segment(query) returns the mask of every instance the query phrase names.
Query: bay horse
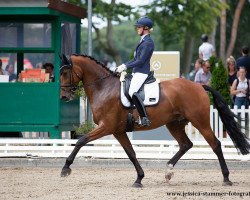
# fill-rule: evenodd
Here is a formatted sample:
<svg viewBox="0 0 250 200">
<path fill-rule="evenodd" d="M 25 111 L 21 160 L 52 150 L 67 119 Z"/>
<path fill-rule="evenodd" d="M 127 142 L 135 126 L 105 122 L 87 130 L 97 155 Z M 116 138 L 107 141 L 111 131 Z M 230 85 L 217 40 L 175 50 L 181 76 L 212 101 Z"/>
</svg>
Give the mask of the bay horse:
<svg viewBox="0 0 250 200">
<path fill-rule="evenodd" d="M 166 180 L 170 180 L 173 174 L 171 171 L 177 162 L 193 145 L 185 132 L 185 127 L 189 121 L 197 128 L 211 147 L 218 158 L 223 176 L 223 185 L 233 185 L 229 178 L 229 171 L 224 158 L 221 147 L 221 143 L 215 136 L 210 126 L 210 101 L 206 90 L 212 93 L 215 106 L 218 110 L 219 114 L 224 125 L 236 148 L 244 155 L 249 153 L 250 145 L 248 138 L 241 132 L 239 124 L 235 119 L 236 115 L 232 113 L 222 97 L 217 91 L 208 86 L 204 86 L 181 78 L 160 82 L 160 101 L 156 106 L 146 107 L 147 112 L 151 123 L 150 127 L 140 127 L 135 124 L 135 131 L 153 129 L 165 125 L 179 144 L 179 151 L 167 162 L 167 166 L 170 170 L 165 176 Z M 132 187 L 142 187 L 142 180 L 144 176 L 144 172 L 137 159 L 136 154 L 125 131 L 129 109 L 124 107 L 120 100 L 120 86 L 119 75 L 111 71 L 92 57 L 87 55 L 71 55 L 69 60 L 63 55 L 60 71 L 61 91 L 61 98 L 72 99 L 75 89 L 80 81 L 83 81 L 83 86 L 91 106 L 93 114 L 93 120 L 97 127 L 87 134 L 82 136 L 77 142 L 72 152 L 68 157 L 65 164 L 62 169 L 61 176 L 64 177 L 70 175 L 71 171 L 70 167 L 81 147 L 92 141 L 111 134 L 117 139 L 125 151 L 128 157 L 135 167 L 137 174 L 137 178 Z M 134 118 L 137 118 L 138 112 L 134 109 L 133 114 Z"/>
</svg>

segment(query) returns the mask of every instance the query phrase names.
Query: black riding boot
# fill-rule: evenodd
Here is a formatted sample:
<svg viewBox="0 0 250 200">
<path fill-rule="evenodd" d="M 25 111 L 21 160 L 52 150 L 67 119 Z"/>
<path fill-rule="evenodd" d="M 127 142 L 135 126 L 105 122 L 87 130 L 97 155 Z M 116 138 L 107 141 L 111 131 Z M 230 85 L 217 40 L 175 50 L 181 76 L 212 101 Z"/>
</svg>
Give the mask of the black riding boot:
<svg viewBox="0 0 250 200">
<path fill-rule="evenodd" d="M 143 126 L 147 126 L 149 127 L 151 123 L 149 119 L 148 118 L 144 105 L 139 95 L 137 94 L 139 93 L 134 93 L 132 97 L 132 100 L 138 111 L 141 118 L 141 125 Z"/>
</svg>

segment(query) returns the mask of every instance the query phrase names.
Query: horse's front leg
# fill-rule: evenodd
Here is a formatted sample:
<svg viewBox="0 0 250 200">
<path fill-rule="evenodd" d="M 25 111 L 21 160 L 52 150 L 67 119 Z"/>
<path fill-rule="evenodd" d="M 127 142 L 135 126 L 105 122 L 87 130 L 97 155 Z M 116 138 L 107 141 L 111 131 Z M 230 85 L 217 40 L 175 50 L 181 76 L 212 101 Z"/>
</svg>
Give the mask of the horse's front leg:
<svg viewBox="0 0 250 200">
<path fill-rule="evenodd" d="M 61 177 L 65 177 L 70 175 L 71 171 L 70 166 L 73 162 L 77 154 L 81 148 L 82 147 L 87 144 L 87 143 L 100 138 L 108 134 L 106 132 L 103 124 L 101 122 L 101 124 L 96 127 L 96 128 L 86 135 L 84 135 L 80 138 L 79 139 L 76 144 L 72 152 L 66 160 L 66 162 L 63 168 L 62 169 L 61 173 Z"/>
<path fill-rule="evenodd" d="M 141 181 L 144 177 L 144 172 L 138 161 L 136 157 L 136 155 L 132 146 L 131 142 L 130 142 L 128 137 L 126 133 L 124 132 L 122 133 L 120 133 L 114 134 L 115 138 L 117 139 L 124 149 L 130 160 L 133 164 L 137 172 L 137 178 L 133 185 L 132 186 L 137 188 L 141 188 L 142 186 Z"/>
</svg>

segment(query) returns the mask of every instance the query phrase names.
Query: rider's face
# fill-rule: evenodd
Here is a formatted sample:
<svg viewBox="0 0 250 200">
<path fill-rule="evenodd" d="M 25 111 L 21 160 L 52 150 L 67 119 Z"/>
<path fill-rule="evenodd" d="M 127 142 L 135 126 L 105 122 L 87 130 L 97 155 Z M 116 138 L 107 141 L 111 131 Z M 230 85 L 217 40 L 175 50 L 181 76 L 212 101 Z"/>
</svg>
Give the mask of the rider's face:
<svg viewBox="0 0 250 200">
<path fill-rule="evenodd" d="M 143 27 L 139 26 L 137 26 L 136 29 L 138 35 L 141 35 L 143 31 Z"/>
</svg>

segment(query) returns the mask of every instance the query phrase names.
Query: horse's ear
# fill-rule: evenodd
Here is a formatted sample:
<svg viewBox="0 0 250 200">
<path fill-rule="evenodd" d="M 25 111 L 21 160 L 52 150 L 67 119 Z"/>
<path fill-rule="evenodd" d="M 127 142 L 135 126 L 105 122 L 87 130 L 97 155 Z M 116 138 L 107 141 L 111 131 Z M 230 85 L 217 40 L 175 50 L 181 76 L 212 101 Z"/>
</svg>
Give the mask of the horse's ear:
<svg viewBox="0 0 250 200">
<path fill-rule="evenodd" d="M 62 54 L 59 54 L 59 55 L 61 62 L 63 61 Z"/>
<path fill-rule="evenodd" d="M 64 53 L 63 56 L 63 60 L 65 64 L 69 65 L 70 63 L 68 59 Z"/>
<path fill-rule="evenodd" d="M 72 64 L 68 58 L 67 58 L 65 54 L 63 54 L 59 55 L 59 56 L 63 65 L 66 65 L 71 66 Z"/>
</svg>

